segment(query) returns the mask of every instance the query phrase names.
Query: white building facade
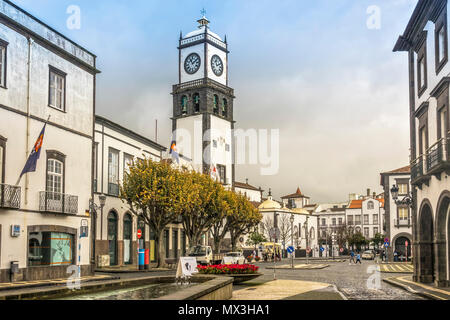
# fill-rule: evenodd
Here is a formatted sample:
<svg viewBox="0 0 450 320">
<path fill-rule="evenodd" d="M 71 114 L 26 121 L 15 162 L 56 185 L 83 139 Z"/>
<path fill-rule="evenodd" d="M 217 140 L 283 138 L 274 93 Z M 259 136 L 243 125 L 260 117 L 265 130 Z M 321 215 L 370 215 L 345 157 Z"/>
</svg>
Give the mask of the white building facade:
<svg viewBox="0 0 450 320">
<path fill-rule="evenodd" d="M 95 103 L 96 58 L 93 54 L 9 2 L 1 0 L 0 5 L 0 195 L 0 282 L 62 278 L 68 278 L 68 267 L 76 265 L 81 266 L 82 275 L 91 274 L 93 270 L 91 262 L 90 234 L 80 234 L 82 225 L 90 227 L 89 200 L 92 196 L 92 174 L 93 134 Z M 38 150 L 40 145 L 35 143 L 49 116 L 36 170 L 23 176 L 19 184 L 15 185 L 33 147 Z M 17 263 L 18 269 L 11 272 L 11 263 Z"/>
<path fill-rule="evenodd" d="M 384 198 L 367 198 L 363 200 L 352 200 L 345 210 L 346 222 L 347 228 L 351 228 L 356 233 L 360 233 L 367 239 L 373 239 L 377 233 L 383 233 L 383 221 L 385 213 L 384 210 Z"/>
<path fill-rule="evenodd" d="M 119 197 L 119 188 L 128 169 L 129 165 L 138 160 L 150 159 L 159 163 L 168 149 L 149 139 L 103 117 L 96 116 L 95 128 L 94 181 L 95 204 L 100 205 L 100 196 L 106 196 L 106 203 L 102 210 L 97 210 L 94 232 L 96 240 L 94 250 L 97 261 L 102 267 L 109 266 L 138 265 L 138 249 L 149 249 L 150 262 L 155 262 L 157 251 L 155 245 L 154 234 L 144 222 L 131 213 L 128 207 Z M 182 240 L 184 234 L 178 225 L 170 225 L 164 232 L 164 236 L 162 240 L 167 247 L 167 258 L 179 256 L 179 251 L 186 247 L 186 242 Z M 138 229 L 142 231 L 142 237 L 138 241 L 137 236 Z"/>
<path fill-rule="evenodd" d="M 385 208 L 386 219 L 385 228 L 385 235 L 390 241 L 390 246 L 388 250 L 388 257 L 390 261 L 394 261 L 394 252 L 397 252 L 398 256 L 408 257 L 408 261 L 412 256 L 412 226 L 411 207 L 407 205 L 397 205 L 391 194 L 391 189 L 395 184 L 399 189 L 398 199 L 401 200 L 410 195 L 411 190 L 410 177 L 410 166 L 387 172 L 381 174 L 381 185 L 383 186 L 386 197 Z"/>
<path fill-rule="evenodd" d="M 414 280 L 425 283 L 434 283 L 439 286 L 450 286 L 450 183 L 449 179 L 450 169 L 449 99 L 450 69 L 448 44 L 449 4 L 447 0 L 427 1 L 419 0 L 416 7 L 404 32 L 399 38 L 394 48 L 394 52 L 407 52 L 409 73 L 410 122 L 411 178 L 414 206 L 412 210 L 413 232 Z"/>
</svg>

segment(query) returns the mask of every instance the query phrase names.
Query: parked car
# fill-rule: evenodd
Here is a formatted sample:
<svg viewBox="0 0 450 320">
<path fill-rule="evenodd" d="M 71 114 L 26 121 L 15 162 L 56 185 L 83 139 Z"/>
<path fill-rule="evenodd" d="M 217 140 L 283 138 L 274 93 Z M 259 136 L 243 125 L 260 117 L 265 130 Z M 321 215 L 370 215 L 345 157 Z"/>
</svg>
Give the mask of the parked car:
<svg viewBox="0 0 450 320">
<path fill-rule="evenodd" d="M 242 252 L 229 252 L 224 255 L 224 260 L 227 260 L 229 263 L 234 264 L 245 264 L 245 260 L 246 260 Z"/>
<path fill-rule="evenodd" d="M 365 251 L 362 255 L 362 259 L 370 260 L 374 260 L 375 256 L 374 252 L 371 250 L 367 250 L 369 251 Z"/>
<path fill-rule="evenodd" d="M 221 255 L 217 255 L 213 254 L 212 248 L 209 246 L 204 246 L 198 245 L 191 248 L 190 249 L 188 253 L 188 257 L 196 257 L 197 263 L 203 265 L 219 264 L 222 260 L 223 256 Z"/>
</svg>

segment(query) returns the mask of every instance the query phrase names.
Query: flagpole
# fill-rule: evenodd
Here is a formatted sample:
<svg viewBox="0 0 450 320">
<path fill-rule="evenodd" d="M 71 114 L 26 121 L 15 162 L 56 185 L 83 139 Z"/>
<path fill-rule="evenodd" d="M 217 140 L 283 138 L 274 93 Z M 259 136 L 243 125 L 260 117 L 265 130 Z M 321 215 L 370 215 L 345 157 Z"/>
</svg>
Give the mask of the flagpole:
<svg viewBox="0 0 450 320">
<path fill-rule="evenodd" d="M 19 186 L 21 179 L 23 175 L 21 174 L 18 179 L 15 185 L 15 186 Z M 46 126 L 50 120 L 51 116 L 50 114 L 49 116 L 45 123 L 44 122 L 44 126 Z"/>
</svg>

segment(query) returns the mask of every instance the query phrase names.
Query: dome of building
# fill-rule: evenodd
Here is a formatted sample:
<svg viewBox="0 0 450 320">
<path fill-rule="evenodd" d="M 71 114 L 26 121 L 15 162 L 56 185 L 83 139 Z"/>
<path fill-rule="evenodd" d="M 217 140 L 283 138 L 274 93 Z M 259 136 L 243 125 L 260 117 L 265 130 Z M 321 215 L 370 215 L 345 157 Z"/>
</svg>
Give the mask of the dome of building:
<svg viewBox="0 0 450 320">
<path fill-rule="evenodd" d="M 269 199 L 263 202 L 258 208 L 259 209 L 282 209 L 282 206 L 277 202 L 272 199 L 272 197 L 269 197 Z"/>
</svg>

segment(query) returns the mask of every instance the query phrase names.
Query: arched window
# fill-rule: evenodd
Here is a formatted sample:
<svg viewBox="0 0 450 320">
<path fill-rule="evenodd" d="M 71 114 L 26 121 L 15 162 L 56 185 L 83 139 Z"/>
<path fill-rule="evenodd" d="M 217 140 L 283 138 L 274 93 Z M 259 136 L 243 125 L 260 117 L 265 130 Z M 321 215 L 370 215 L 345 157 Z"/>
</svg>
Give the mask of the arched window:
<svg viewBox="0 0 450 320">
<path fill-rule="evenodd" d="M 183 115 L 187 114 L 187 110 L 188 100 L 187 96 L 183 95 L 181 99 L 181 111 L 182 115 Z"/>
<path fill-rule="evenodd" d="M 367 207 L 368 210 L 373 210 L 374 208 L 374 203 L 375 202 L 372 201 L 368 202 Z"/>
<path fill-rule="evenodd" d="M 361 228 L 360 227 L 356 227 L 355 230 L 356 233 L 361 233 Z"/>
<path fill-rule="evenodd" d="M 214 114 L 219 114 L 219 97 L 216 95 L 214 95 L 213 102 L 213 110 Z"/>
<path fill-rule="evenodd" d="M 223 99 L 222 106 L 222 115 L 223 117 L 227 117 L 228 115 L 228 103 L 226 99 Z"/>
<path fill-rule="evenodd" d="M 199 113 L 200 111 L 200 95 L 197 93 L 195 93 L 193 98 L 194 104 L 194 111 L 195 113 Z"/>
</svg>

